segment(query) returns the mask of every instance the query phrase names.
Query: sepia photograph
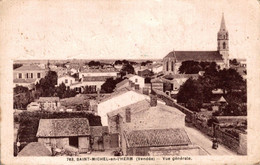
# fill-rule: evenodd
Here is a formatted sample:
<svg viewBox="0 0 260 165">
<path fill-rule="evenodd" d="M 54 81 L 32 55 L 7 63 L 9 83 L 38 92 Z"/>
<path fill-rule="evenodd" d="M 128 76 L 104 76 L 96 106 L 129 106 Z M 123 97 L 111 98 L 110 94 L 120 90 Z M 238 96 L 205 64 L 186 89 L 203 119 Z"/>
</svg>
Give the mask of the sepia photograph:
<svg viewBox="0 0 260 165">
<path fill-rule="evenodd" d="M 48 158 L 67 163 L 105 163 L 122 163 L 138 161 L 142 163 L 172 163 L 176 160 L 190 163 L 197 158 L 202 159 L 230 156 L 230 161 L 238 161 L 237 157 L 246 158 L 252 154 L 249 133 L 256 131 L 249 123 L 255 120 L 252 114 L 252 102 L 259 103 L 259 94 L 253 97 L 254 90 L 248 86 L 259 86 L 251 76 L 254 65 L 259 72 L 256 57 L 260 35 L 259 27 L 260 23 L 259 13 L 260 5 L 259 1 L 228 1 L 222 0 L 217 2 L 200 0 L 190 1 L 170 1 L 166 0 L 138 1 L 120 0 L 96 1 L 86 0 L 66 1 L 21 0 L 23 1 L 0 1 L 3 12 L 1 12 L 1 30 L 5 42 L 1 41 L 1 47 L 4 54 L 1 58 L 1 108 L 4 112 L 1 123 L 1 129 L 8 130 L 4 140 L 8 140 L 8 157 L 16 161 L 15 164 L 19 164 L 19 158 L 26 164 L 46 164 L 41 161 L 34 162 L 33 158 Z M 260 161 L 260 157 L 252 157 L 256 161 Z"/>
</svg>

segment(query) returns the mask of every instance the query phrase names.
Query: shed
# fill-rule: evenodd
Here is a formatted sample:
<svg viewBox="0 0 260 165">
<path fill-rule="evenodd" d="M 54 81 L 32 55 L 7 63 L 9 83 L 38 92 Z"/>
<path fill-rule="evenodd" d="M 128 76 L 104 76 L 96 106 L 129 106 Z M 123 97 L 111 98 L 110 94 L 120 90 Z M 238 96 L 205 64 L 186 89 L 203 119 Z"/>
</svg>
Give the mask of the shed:
<svg viewBox="0 0 260 165">
<path fill-rule="evenodd" d="M 67 146 L 71 146 L 78 149 L 79 152 L 87 152 L 90 148 L 89 139 L 90 141 L 90 129 L 89 122 L 87 118 L 65 118 L 61 119 L 40 119 L 39 125 L 36 137 L 38 138 L 38 141 L 50 146 L 60 148 L 64 148 Z"/>
</svg>

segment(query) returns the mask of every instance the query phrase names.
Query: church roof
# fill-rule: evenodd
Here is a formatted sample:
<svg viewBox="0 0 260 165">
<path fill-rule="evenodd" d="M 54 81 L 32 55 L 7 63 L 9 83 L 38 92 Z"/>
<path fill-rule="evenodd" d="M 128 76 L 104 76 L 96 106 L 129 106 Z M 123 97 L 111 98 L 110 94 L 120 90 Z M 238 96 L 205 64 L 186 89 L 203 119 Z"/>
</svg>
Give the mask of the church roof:
<svg viewBox="0 0 260 165">
<path fill-rule="evenodd" d="M 220 51 L 172 51 L 164 58 L 176 58 L 177 61 L 187 61 L 191 60 L 198 61 L 222 61 L 222 55 L 218 52 Z"/>
<path fill-rule="evenodd" d="M 221 22 L 220 31 L 226 31 L 225 21 L 223 12 L 222 14 L 222 18 Z"/>
</svg>

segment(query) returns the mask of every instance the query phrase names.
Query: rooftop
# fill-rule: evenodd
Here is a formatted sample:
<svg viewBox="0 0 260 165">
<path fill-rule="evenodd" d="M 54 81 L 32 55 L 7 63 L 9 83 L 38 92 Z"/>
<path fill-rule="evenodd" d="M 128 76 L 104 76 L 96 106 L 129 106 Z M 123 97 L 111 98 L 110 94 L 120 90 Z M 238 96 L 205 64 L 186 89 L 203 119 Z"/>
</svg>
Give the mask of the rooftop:
<svg viewBox="0 0 260 165">
<path fill-rule="evenodd" d="M 163 58 L 176 58 L 176 60 L 181 62 L 182 61 L 194 60 L 197 61 L 210 61 L 223 60 L 221 54 L 220 55 L 219 51 L 172 51 L 167 55 Z"/>
<path fill-rule="evenodd" d="M 111 78 L 111 76 L 94 76 L 96 77 L 90 76 L 84 76 L 83 78 L 83 82 L 94 81 L 105 81 L 109 78 Z"/>
<path fill-rule="evenodd" d="M 43 144 L 38 142 L 32 142 L 30 143 L 23 148 L 18 154 L 18 156 L 51 156 L 52 154 L 50 150 Z"/>
<path fill-rule="evenodd" d="M 51 102 L 60 101 L 59 97 L 39 97 L 38 102 Z"/>
<path fill-rule="evenodd" d="M 79 136 L 83 136 L 90 135 L 90 131 L 89 122 L 87 118 L 64 118 L 62 119 L 40 119 L 39 125 L 36 137 L 60 137 Z"/>
<path fill-rule="evenodd" d="M 14 71 L 41 71 L 39 70 L 43 71 L 46 69 L 39 67 L 41 66 L 35 65 L 24 65 L 20 67 L 15 69 Z"/>
<path fill-rule="evenodd" d="M 35 83 L 37 79 L 13 79 L 13 83 Z"/>
<path fill-rule="evenodd" d="M 95 72 L 120 72 L 115 68 L 101 68 L 97 69 L 91 68 L 84 68 L 80 71 L 84 73 Z"/>
<path fill-rule="evenodd" d="M 183 128 L 177 128 L 173 129 L 160 129 L 140 130 L 135 130 L 128 133 L 125 132 L 125 136 L 127 143 L 129 147 L 153 147 L 170 146 L 174 146 L 187 145 L 192 144 L 186 132 Z"/>
</svg>

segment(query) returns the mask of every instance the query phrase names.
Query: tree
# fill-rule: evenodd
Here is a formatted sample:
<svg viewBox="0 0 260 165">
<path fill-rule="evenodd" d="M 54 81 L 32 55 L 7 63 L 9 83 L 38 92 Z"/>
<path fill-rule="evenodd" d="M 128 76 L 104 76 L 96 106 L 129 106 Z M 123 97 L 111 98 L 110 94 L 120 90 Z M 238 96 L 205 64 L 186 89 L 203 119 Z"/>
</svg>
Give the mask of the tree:
<svg viewBox="0 0 260 165">
<path fill-rule="evenodd" d="M 200 65 L 199 66 L 199 62 L 195 61 L 183 61 L 180 67 L 179 68 L 179 72 L 182 74 L 196 74 L 202 69 Z"/>
<path fill-rule="evenodd" d="M 58 77 L 56 72 L 55 71 L 51 71 L 49 70 L 44 78 L 43 77 L 37 85 L 36 83 L 36 90 L 42 91 L 41 92 L 41 96 L 46 97 L 50 97 L 54 95 L 55 91 L 55 86 L 57 83 L 57 77 Z"/>
<path fill-rule="evenodd" d="M 189 78 L 180 88 L 180 89 L 177 95 L 177 102 L 179 103 L 183 103 L 188 107 L 195 111 L 199 111 L 200 107 L 201 108 L 203 101 L 203 88 L 201 84 L 198 81 L 191 78 Z"/>
<path fill-rule="evenodd" d="M 98 61 L 91 61 L 88 63 L 89 67 L 101 66 L 100 65 L 102 64 Z"/>
<path fill-rule="evenodd" d="M 230 64 L 233 65 L 237 66 L 238 64 L 239 66 L 239 61 L 238 63 L 237 59 L 232 59 L 234 60 L 230 60 Z"/>
<path fill-rule="evenodd" d="M 101 91 L 102 90 L 107 93 L 112 93 L 116 86 L 116 81 L 112 78 L 108 78 L 105 82 L 101 87 Z"/>
<path fill-rule="evenodd" d="M 219 88 L 223 89 L 225 95 L 227 91 L 228 92 L 232 92 L 234 90 L 239 90 L 245 84 L 243 79 L 239 73 L 236 70 L 232 69 L 224 69 L 219 71 Z"/>
<path fill-rule="evenodd" d="M 135 72 L 135 71 L 132 65 L 128 63 L 129 64 L 125 64 L 121 70 L 122 73 L 125 74 L 134 74 Z"/>
</svg>

